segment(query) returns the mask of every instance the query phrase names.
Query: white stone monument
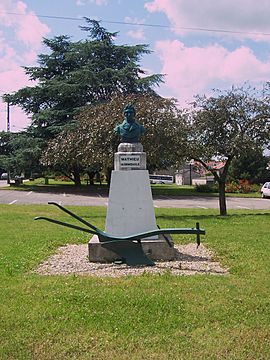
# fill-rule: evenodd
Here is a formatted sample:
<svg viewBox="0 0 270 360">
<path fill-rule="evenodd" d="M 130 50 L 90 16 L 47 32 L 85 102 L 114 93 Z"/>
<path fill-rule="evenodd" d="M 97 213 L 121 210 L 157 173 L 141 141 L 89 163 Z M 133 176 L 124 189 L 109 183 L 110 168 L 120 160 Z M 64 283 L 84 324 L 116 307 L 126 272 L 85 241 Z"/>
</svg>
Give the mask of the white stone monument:
<svg viewBox="0 0 270 360">
<path fill-rule="evenodd" d="M 106 221 L 105 231 L 111 235 L 120 236 L 126 236 L 153 230 L 157 229 L 152 196 L 149 178 L 149 174 L 146 168 L 146 153 L 144 153 L 142 144 L 138 142 L 121 142 L 114 157 L 114 169 L 112 172 Z M 172 260 L 174 257 L 174 251 L 173 247 L 169 247 L 163 236 L 161 235 L 141 240 L 141 244 L 145 254 L 154 260 Z M 89 260 L 95 262 L 104 262 L 117 260 L 119 257 L 112 251 L 102 247 L 96 235 L 89 241 Z M 122 139 L 127 140 L 123 135 Z M 142 126 L 138 124 L 142 129 Z"/>
<path fill-rule="evenodd" d="M 149 179 L 149 175 L 146 169 L 146 155 L 143 151 L 143 146 L 139 143 L 130 144 L 128 143 L 121 143 L 118 147 L 118 151 L 114 157 L 114 171 L 112 171 L 109 199 L 106 222 L 106 232 L 113 235 L 120 236 L 124 236 L 152 230 L 157 228 Z"/>
</svg>

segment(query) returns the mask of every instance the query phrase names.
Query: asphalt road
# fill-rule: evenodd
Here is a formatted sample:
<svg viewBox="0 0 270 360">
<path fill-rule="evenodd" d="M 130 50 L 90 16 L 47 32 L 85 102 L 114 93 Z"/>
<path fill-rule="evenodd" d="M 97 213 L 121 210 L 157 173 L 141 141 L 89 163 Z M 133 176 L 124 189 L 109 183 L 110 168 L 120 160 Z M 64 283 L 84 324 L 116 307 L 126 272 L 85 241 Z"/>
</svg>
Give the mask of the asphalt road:
<svg viewBox="0 0 270 360">
<path fill-rule="evenodd" d="M 97 193 L 89 195 L 81 195 L 61 193 L 48 193 L 33 191 L 0 190 L 0 204 L 46 204 L 50 201 L 54 201 L 65 206 L 66 205 L 97 206 L 108 206 L 108 197 Z M 156 196 L 154 199 L 154 206 L 158 208 L 200 208 L 204 209 L 211 208 L 219 208 L 218 198 L 214 197 L 201 196 L 199 197 L 180 197 Z M 243 198 L 227 197 L 227 209 L 270 209 L 270 199 L 252 198 Z"/>
</svg>

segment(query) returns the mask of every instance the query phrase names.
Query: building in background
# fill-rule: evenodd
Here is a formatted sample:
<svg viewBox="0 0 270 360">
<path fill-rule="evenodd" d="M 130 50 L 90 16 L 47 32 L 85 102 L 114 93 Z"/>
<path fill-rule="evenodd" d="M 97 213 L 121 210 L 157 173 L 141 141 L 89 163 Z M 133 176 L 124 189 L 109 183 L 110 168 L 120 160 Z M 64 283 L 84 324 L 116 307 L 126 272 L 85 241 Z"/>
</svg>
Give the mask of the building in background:
<svg viewBox="0 0 270 360">
<path fill-rule="evenodd" d="M 183 165 L 183 167 L 178 170 L 175 175 L 175 183 L 178 185 L 193 185 L 214 184 L 214 178 L 212 174 L 208 171 L 199 163 L 194 161 L 187 164 Z M 225 165 L 225 161 L 208 161 L 207 165 L 219 173 L 221 172 Z"/>
</svg>

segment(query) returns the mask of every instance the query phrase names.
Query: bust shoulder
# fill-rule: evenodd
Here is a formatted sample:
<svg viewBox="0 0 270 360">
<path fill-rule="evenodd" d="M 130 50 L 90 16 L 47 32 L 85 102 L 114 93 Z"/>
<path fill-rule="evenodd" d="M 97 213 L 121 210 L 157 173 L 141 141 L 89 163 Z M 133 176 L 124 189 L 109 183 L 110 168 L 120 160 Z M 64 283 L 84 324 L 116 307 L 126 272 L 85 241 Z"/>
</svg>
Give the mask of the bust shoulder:
<svg viewBox="0 0 270 360">
<path fill-rule="evenodd" d="M 140 124 L 136 122 L 134 117 L 135 115 L 135 110 L 133 106 L 131 105 L 127 105 L 124 110 L 124 114 L 125 116 L 124 121 L 120 124 L 116 125 L 114 129 L 116 133 L 117 133 L 121 136 L 121 140 L 122 142 L 133 143 L 139 142 L 139 138 L 141 134 L 143 134 L 145 130 L 143 125 Z"/>
</svg>

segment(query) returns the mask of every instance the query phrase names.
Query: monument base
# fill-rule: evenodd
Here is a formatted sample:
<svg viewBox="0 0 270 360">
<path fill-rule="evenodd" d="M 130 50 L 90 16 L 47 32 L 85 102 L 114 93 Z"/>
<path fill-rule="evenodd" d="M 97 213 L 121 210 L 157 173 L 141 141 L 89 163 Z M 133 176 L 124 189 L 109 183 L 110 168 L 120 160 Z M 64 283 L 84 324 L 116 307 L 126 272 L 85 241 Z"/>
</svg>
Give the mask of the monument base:
<svg viewBox="0 0 270 360">
<path fill-rule="evenodd" d="M 162 235 L 160 235 L 159 238 L 154 240 L 142 239 L 141 243 L 143 250 L 148 257 L 153 260 L 160 260 L 169 261 L 174 260 L 175 256 L 175 252 L 174 247 L 170 247 Z M 88 253 L 90 262 L 98 262 L 103 263 L 116 261 L 121 260 L 117 254 L 112 251 L 102 247 L 97 235 L 94 235 L 91 239 L 88 244 Z M 165 235 L 168 237 L 170 235 Z"/>
<path fill-rule="evenodd" d="M 114 169 L 112 172 L 107 213 L 105 228 L 105 232 L 116 237 L 134 236 L 136 234 L 145 233 L 157 229 L 157 227 L 148 171 L 146 169 L 146 156 L 140 143 L 121 143 L 118 147 L 118 151 L 114 157 Z M 170 246 L 163 235 L 154 235 L 140 240 L 142 249 L 134 239 L 134 243 L 122 243 L 119 247 L 119 243 L 113 244 L 108 243 L 106 249 L 100 242 L 98 236 L 94 235 L 88 244 L 89 258 L 89 262 L 101 262 L 125 261 L 130 265 L 136 263 L 154 265 L 149 259 L 154 260 L 174 260 L 175 256 L 175 252 L 170 236 L 169 240 L 172 246 Z"/>
<path fill-rule="evenodd" d="M 105 228 L 105 231 L 111 235 L 118 236 L 128 236 L 157 229 L 152 196 L 149 178 L 149 174 L 147 170 L 127 171 L 121 171 L 114 170 L 112 173 L 110 188 L 108 205 Z M 153 236 L 152 239 L 157 239 L 157 236 Z"/>
</svg>

